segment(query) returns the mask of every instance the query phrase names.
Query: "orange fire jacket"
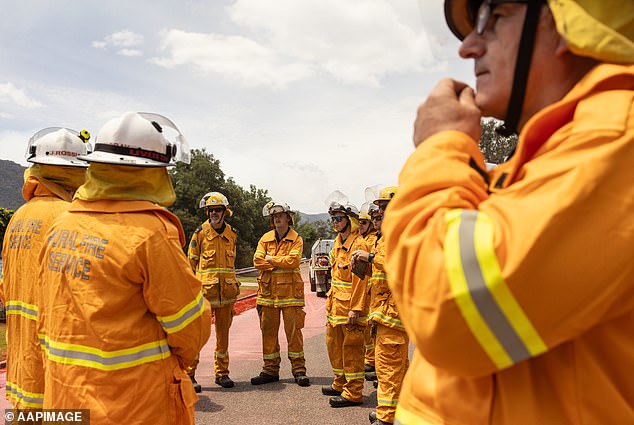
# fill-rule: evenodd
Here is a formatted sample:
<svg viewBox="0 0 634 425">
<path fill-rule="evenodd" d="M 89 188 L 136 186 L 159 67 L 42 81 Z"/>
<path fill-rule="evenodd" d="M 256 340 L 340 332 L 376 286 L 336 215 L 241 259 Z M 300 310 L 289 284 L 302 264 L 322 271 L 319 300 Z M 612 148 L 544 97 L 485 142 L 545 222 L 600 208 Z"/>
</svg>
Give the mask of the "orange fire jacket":
<svg viewBox="0 0 634 425">
<path fill-rule="evenodd" d="M 38 256 L 45 239 L 45 234 L 55 219 L 70 207 L 70 194 L 64 200 L 54 193 L 60 194 L 63 189 L 49 181 L 32 176 L 27 179 L 23 187 L 23 197 L 28 202 L 14 213 L 7 227 L 3 243 L 3 272 L 4 280 L 2 284 L 3 299 L 7 316 L 7 331 L 6 338 L 8 342 L 7 359 L 6 396 L 16 408 L 42 408 L 44 393 L 44 373 L 41 350 L 37 333 L 39 278 Z M 51 191 L 47 186 L 57 186 L 57 190 Z"/>
<path fill-rule="evenodd" d="M 387 270 L 403 322 L 417 349 L 401 394 L 397 418 L 402 424 L 536 424 L 545 425 L 634 423 L 634 260 L 634 66 L 600 64 L 587 74 L 563 99 L 532 116 L 520 135 L 517 150 L 511 160 L 488 173 L 476 142 L 462 132 L 447 131 L 436 134 L 419 145 L 400 173 L 399 192 L 388 206 L 383 226 L 388 256 Z"/>
<path fill-rule="evenodd" d="M 192 268 L 198 278 L 202 281 L 204 296 L 210 303 L 212 307 L 220 307 L 234 303 L 240 291 L 235 272 L 236 240 L 236 233 L 230 225 L 226 224 L 223 232 L 219 235 L 207 220 L 193 233 L 188 250 L 188 257 Z"/>
<path fill-rule="evenodd" d="M 257 305 L 280 308 L 285 307 L 301 307 L 305 306 L 304 293 L 304 284 L 299 270 L 303 248 L 303 239 L 294 229 L 290 228 L 286 236 L 277 242 L 274 229 L 263 235 L 259 241 L 253 260 L 255 268 L 259 270 L 258 284 Z M 273 257 L 271 264 L 265 260 L 267 254 Z"/>
<path fill-rule="evenodd" d="M 40 254 L 41 295 L 38 331 L 44 356 L 45 376 L 44 408 L 90 409 L 91 422 L 103 424 L 118 424 L 138 420 L 159 424 L 193 424 L 193 405 L 197 401 L 190 379 L 182 370 L 191 364 L 210 335 L 211 313 L 208 303 L 203 299 L 200 281 L 193 274 L 189 263 L 181 248 L 186 242 L 179 220 L 166 210 L 148 201 L 126 201 L 104 200 L 90 202 L 74 200 L 68 213 L 59 217 L 46 235 L 47 242 Z"/>
<path fill-rule="evenodd" d="M 348 320 L 348 314 L 350 310 L 359 312 L 358 324 L 363 325 L 367 324 L 368 297 L 367 283 L 368 277 L 362 279 L 352 273 L 350 262 L 354 251 L 358 250 L 371 251 L 367 244 L 357 230 L 349 234 L 348 238 L 342 243 L 340 233 L 336 238 L 330 254 L 332 280 L 326 306 L 327 321 L 333 326 L 346 324 Z"/>
</svg>

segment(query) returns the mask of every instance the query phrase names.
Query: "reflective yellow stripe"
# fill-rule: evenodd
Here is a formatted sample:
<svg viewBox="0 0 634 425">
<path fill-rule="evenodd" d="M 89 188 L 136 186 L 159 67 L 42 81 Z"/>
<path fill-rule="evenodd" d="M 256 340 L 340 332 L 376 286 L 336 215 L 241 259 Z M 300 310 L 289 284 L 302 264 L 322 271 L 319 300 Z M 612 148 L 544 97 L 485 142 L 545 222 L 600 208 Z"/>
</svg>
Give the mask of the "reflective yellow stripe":
<svg viewBox="0 0 634 425">
<path fill-rule="evenodd" d="M 377 401 L 379 406 L 396 406 L 398 403 L 398 398 L 394 399 L 390 399 L 378 398 Z"/>
<path fill-rule="evenodd" d="M 288 356 L 290 359 L 297 358 L 303 358 L 304 356 L 304 352 L 290 352 L 289 350 L 288 355 Z"/>
<path fill-rule="evenodd" d="M 336 280 L 332 280 L 331 285 L 331 286 L 343 288 L 352 288 L 352 283 L 350 282 Z"/>
<path fill-rule="evenodd" d="M 199 274 L 220 273 L 234 273 L 236 269 L 230 268 L 207 268 L 209 269 L 201 270 L 197 270 L 195 271 Z"/>
<path fill-rule="evenodd" d="M 170 349 L 165 339 L 115 351 L 105 351 L 92 347 L 76 344 L 64 343 L 52 340 L 44 335 L 39 335 L 41 346 L 45 353 L 47 359 L 57 363 L 81 366 L 106 371 L 119 370 L 167 358 L 171 355 Z"/>
<path fill-rule="evenodd" d="M 11 382 L 7 381 L 6 384 L 6 390 L 7 396 L 15 402 L 23 405 L 28 407 L 39 408 L 43 408 L 43 401 L 44 393 L 35 393 L 26 391 L 15 384 Z"/>
<path fill-rule="evenodd" d="M 546 351 L 546 346 L 512 294 L 502 276 L 493 245 L 494 226 L 490 218 L 483 213 L 470 210 L 452 210 L 446 214 L 447 232 L 445 240 L 445 264 L 453 295 L 462 314 L 473 334 L 495 365 L 501 369 Z"/>
<path fill-rule="evenodd" d="M 265 256 L 265 252 L 260 250 L 256 250 L 255 253 L 256 257 L 258 255 Z"/>
<path fill-rule="evenodd" d="M 364 372 L 360 372 L 352 373 L 345 372 L 345 376 L 347 380 L 353 380 L 360 379 L 364 379 Z"/>
<path fill-rule="evenodd" d="M 221 301 L 209 301 L 211 307 L 221 307 L 226 306 L 232 304 L 236 302 L 236 298 L 232 298 L 234 299 L 224 299 Z"/>
<path fill-rule="evenodd" d="M 300 251 L 296 250 L 291 250 L 290 253 L 290 255 L 294 255 L 292 254 L 299 255 L 300 253 Z"/>
<path fill-rule="evenodd" d="M 336 375 L 340 375 L 338 376 L 344 375 L 344 370 L 342 369 L 338 369 L 333 368 L 333 373 Z"/>
<path fill-rule="evenodd" d="M 302 306 L 306 305 L 304 299 L 275 299 L 257 298 L 256 304 L 265 306 L 276 307 Z"/>
<path fill-rule="evenodd" d="M 392 317 L 386 316 L 378 311 L 374 311 L 369 316 L 370 320 L 373 320 L 377 321 L 403 329 L 404 329 L 404 326 L 401 320 Z"/>
<path fill-rule="evenodd" d="M 169 316 L 157 316 L 157 318 L 166 333 L 171 334 L 179 331 L 185 327 L 201 315 L 204 309 L 202 290 L 196 298 L 176 313 Z"/>
<path fill-rule="evenodd" d="M 278 352 L 270 354 L 263 354 L 263 359 L 268 360 L 276 359 L 280 357 L 280 353 Z"/>
<path fill-rule="evenodd" d="M 226 352 L 221 352 L 215 351 L 214 353 L 214 357 L 217 358 L 226 358 L 228 357 L 228 353 Z"/>
<path fill-rule="evenodd" d="M 348 322 L 348 318 L 347 316 L 343 316 L 327 315 L 327 320 L 330 324 L 334 326 L 342 324 L 347 324 Z M 357 318 L 357 323 L 361 325 L 367 324 L 367 321 L 368 317 L 366 316 L 361 316 Z"/>
<path fill-rule="evenodd" d="M 38 311 L 38 307 L 36 305 L 30 304 L 20 301 L 15 300 L 11 300 L 6 302 L 5 309 L 6 314 L 22 316 L 28 319 L 37 320 Z"/>
</svg>

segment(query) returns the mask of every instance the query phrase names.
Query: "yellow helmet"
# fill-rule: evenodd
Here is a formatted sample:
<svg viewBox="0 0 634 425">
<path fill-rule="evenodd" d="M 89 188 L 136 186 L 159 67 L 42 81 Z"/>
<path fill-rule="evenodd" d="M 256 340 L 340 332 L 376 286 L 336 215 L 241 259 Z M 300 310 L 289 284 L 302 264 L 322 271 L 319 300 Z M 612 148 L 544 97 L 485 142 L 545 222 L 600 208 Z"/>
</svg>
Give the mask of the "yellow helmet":
<svg viewBox="0 0 634 425">
<path fill-rule="evenodd" d="M 548 4 L 553 15 L 559 33 L 567 42 L 572 52 L 580 56 L 587 56 L 601 61 L 615 63 L 634 63 L 634 2 L 618 0 L 548 0 Z M 461 41 L 474 29 L 474 23 L 477 11 L 483 0 L 445 0 L 445 18 L 450 29 Z"/>
<path fill-rule="evenodd" d="M 224 206 L 227 210 L 230 216 L 232 216 L 232 211 L 227 197 L 219 192 L 209 192 L 202 197 L 199 203 L 199 208 L 204 208 L 216 206 Z"/>
<path fill-rule="evenodd" d="M 377 206 L 380 202 L 385 201 L 389 202 L 395 196 L 398 191 L 398 187 L 396 186 L 387 186 L 380 190 L 379 196 L 374 202 Z"/>
</svg>

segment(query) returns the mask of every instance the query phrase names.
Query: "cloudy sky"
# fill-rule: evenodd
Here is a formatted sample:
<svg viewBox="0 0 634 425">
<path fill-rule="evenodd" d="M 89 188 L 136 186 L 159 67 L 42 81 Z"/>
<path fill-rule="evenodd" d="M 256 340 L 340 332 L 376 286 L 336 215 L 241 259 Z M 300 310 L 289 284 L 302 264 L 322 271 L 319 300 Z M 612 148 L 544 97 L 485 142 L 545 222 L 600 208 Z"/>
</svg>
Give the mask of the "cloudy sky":
<svg viewBox="0 0 634 425">
<path fill-rule="evenodd" d="M 323 212 L 326 195 L 338 188 L 358 205 L 364 201 L 364 188 L 376 184 L 395 184 L 404 161 L 412 152 L 412 126 L 417 107 L 439 79 L 448 76 L 472 83 L 471 64 L 457 57 L 458 44 L 444 24 L 441 0 L 69 0 L 30 0 L 3 4 L 0 40 L 0 157 L 25 165 L 24 154 L 29 136 L 47 126 L 65 126 L 79 130 L 85 127 L 94 134 L 109 119 L 131 110 L 162 113 L 178 125 L 193 148 L 204 148 L 221 161 L 222 170 L 246 188 L 250 184 L 269 190 L 270 196 L 306 213 Z"/>
</svg>

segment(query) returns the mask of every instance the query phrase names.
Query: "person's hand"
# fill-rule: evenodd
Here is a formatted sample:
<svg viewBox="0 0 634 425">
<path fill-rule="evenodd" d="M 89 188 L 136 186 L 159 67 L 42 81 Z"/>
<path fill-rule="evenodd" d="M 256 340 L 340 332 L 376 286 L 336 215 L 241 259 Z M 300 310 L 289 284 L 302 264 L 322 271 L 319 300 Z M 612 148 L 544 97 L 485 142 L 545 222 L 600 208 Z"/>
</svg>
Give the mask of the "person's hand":
<svg viewBox="0 0 634 425">
<path fill-rule="evenodd" d="M 478 142 L 481 132 L 481 126 L 480 122 L 481 112 L 475 102 L 475 94 L 473 89 L 464 83 L 450 79 L 443 79 L 436 85 L 423 104 L 419 106 L 414 126 L 414 134 L 413 139 L 415 147 L 431 136 L 439 132 L 447 130 L 454 130 L 466 133 Z"/>
<path fill-rule="evenodd" d="M 352 253 L 352 257 L 351 261 L 353 266 L 356 261 L 369 262 L 369 252 L 362 250 L 357 250 Z"/>
<path fill-rule="evenodd" d="M 269 255 L 266 255 L 265 257 L 265 261 L 267 261 L 270 265 L 272 262 L 273 257 Z"/>
<path fill-rule="evenodd" d="M 359 317 L 359 313 L 356 311 L 351 310 L 348 314 L 348 319 L 347 323 L 351 325 L 355 325 L 357 322 Z"/>
</svg>

